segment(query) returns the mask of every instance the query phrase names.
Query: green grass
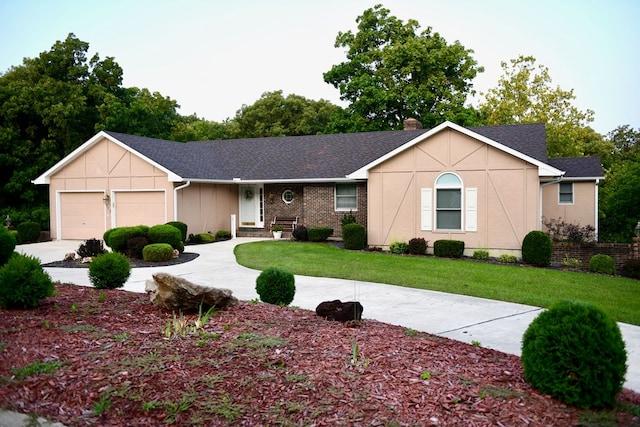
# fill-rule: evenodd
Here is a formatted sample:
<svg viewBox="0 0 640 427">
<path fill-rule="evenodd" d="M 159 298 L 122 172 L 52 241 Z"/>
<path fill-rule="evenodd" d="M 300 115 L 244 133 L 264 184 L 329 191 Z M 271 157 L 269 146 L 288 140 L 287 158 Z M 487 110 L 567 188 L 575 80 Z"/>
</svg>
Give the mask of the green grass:
<svg viewBox="0 0 640 427">
<path fill-rule="evenodd" d="M 640 282 L 632 279 L 594 274 L 509 265 L 498 265 L 486 263 L 428 257 L 395 256 L 383 253 L 342 250 L 330 244 L 280 241 L 261 241 L 236 246 L 235 253 L 238 263 L 247 267 L 260 270 L 273 266 L 284 268 L 297 275 L 339 278 L 380 283 L 480 297 L 490 299 L 520 303 L 545 308 L 562 299 L 590 302 L 599 307 L 618 321 L 640 326 L 640 310 L 637 303 Z"/>
</svg>

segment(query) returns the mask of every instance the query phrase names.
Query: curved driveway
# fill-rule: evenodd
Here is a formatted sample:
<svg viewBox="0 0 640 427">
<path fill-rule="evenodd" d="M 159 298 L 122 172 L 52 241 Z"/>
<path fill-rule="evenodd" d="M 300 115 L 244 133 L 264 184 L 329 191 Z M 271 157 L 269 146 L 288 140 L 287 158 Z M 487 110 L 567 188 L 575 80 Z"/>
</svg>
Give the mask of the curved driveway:
<svg viewBox="0 0 640 427">
<path fill-rule="evenodd" d="M 292 305 L 312 310 L 322 301 L 337 299 L 344 301 L 357 300 L 363 304 L 364 310 L 363 317 L 434 334 L 469 343 L 476 340 L 484 347 L 516 355 L 520 354 L 522 335 L 533 319 L 541 312 L 542 308 L 471 297 L 360 281 L 302 276 L 296 276 L 296 293 Z M 236 261 L 232 250 L 238 244 L 260 240 L 253 238 L 237 238 L 232 240 L 197 246 L 188 246 L 187 251 L 199 253 L 199 257 L 192 261 L 174 266 L 160 267 L 134 268 L 123 289 L 143 294 L 146 280 L 150 279 L 152 274 L 160 271 L 179 276 L 199 285 L 228 288 L 241 300 L 251 300 L 258 297 L 255 291 L 255 281 L 260 272 L 241 266 Z M 640 327 L 619 323 L 626 344 L 628 363 L 626 387 L 640 392 Z M 17 246 L 15 251 L 36 256 L 44 263 L 61 260 L 66 253 L 76 251 L 82 241 L 52 241 L 48 242 Z M 86 268 L 45 268 L 54 281 L 91 286 Z"/>
</svg>

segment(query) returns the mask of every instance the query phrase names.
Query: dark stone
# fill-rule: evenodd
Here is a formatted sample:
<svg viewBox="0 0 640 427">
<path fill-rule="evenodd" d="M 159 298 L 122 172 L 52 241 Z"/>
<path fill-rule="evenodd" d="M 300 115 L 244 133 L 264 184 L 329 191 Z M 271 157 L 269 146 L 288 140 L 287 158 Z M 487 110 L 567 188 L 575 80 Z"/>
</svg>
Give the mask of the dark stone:
<svg viewBox="0 0 640 427">
<path fill-rule="evenodd" d="M 316 309 L 316 315 L 332 320 L 344 322 L 351 321 L 360 321 L 363 311 L 363 307 L 360 302 L 355 301 L 347 302 L 342 302 L 339 300 L 335 300 L 331 301 L 326 301 L 319 304 Z"/>
</svg>

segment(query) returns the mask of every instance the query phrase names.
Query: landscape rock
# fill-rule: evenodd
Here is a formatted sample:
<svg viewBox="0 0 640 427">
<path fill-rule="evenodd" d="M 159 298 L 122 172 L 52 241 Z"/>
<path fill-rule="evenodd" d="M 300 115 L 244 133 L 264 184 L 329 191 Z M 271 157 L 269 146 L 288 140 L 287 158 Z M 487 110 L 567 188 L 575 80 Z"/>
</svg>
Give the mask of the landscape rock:
<svg viewBox="0 0 640 427">
<path fill-rule="evenodd" d="M 319 304 L 316 309 L 316 314 L 319 316 L 324 317 L 330 320 L 334 320 L 343 322 L 354 321 L 360 321 L 363 311 L 363 307 L 361 303 L 356 301 L 342 302 L 339 300 L 335 300 L 331 301 L 326 301 Z"/>
<path fill-rule="evenodd" d="M 232 290 L 221 288 L 206 287 L 189 282 L 188 280 L 165 273 L 152 274 L 153 279 L 146 281 L 145 287 L 145 291 L 149 294 L 151 302 L 155 305 L 164 307 L 170 310 L 195 311 L 199 310 L 201 304 L 204 310 L 213 306 L 218 308 L 222 308 L 239 303 L 237 298 L 232 295 Z"/>
</svg>

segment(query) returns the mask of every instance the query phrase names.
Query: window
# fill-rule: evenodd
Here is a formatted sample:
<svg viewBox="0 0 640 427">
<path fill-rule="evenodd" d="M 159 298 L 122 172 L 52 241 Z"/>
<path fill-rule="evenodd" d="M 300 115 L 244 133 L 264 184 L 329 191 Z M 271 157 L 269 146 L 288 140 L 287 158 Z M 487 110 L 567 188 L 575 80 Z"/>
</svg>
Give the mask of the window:
<svg viewBox="0 0 640 427">
<path fill-rule="evenodd" d="M 436 180 L 436 228 L 448 230 L 462 230 L 462 183 L 459 177 L 452 173 L 445 173 Z"/>
<path fill-rule="evenodd" d="M 293 200 L 294 198 L 294 194 L 292 190 L 285 190 L 282 194 L 282 199 L 286 204 L 290 204 Z"/>
<path fill-rule="evenodd" d="M 349 210 L 357 211 L 357 189 L 355 183 L 351 183 L 347 184 L 335 184 L 335 211 L 351 211 Z"/>
<path fill-rule="evenodd" d="M 559 185 L 559 204 L 573 204 L 573 183 L 569 183 L 561 182 Z"/>
</svg>

